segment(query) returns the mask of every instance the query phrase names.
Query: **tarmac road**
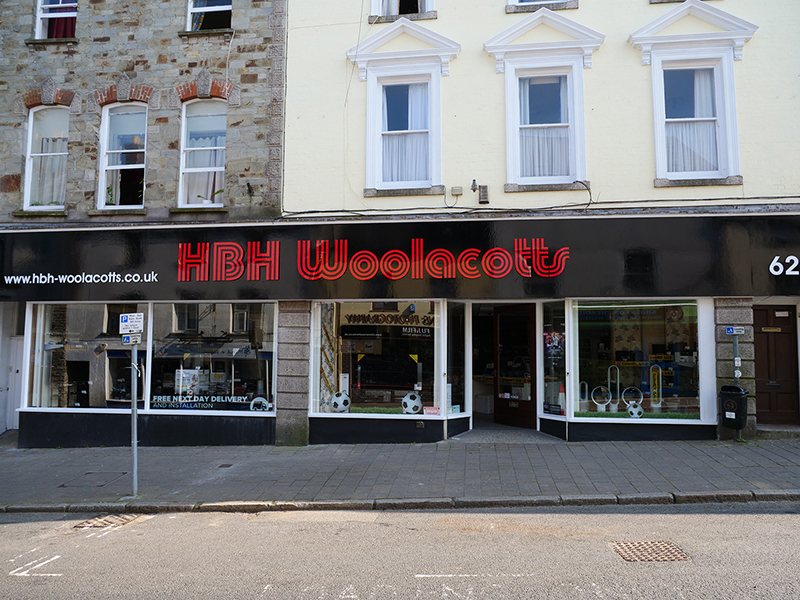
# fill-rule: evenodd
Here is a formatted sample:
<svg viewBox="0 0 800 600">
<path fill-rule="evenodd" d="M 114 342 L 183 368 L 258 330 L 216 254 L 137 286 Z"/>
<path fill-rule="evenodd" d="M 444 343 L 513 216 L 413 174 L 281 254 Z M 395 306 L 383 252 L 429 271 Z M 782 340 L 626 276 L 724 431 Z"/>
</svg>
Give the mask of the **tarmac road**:
<svg viewBox="0 0 800 600">
<path fill-rule="evenodd" d="M 37 600 L 95 598 L 158 599 L 386 599 L 390 598 L 551 599 L 776 599 L 800 599 L 800 502 L 751 502 L 731 504 L 525 508 L 521 509 L 417 511 L 300 511 L 244 513 L 170 513 L 136 516 L 128 525 L 75 529 L 75 525 L 95 515 L 23 513 L 0 513 L 0 559 L 6 567 L 0 574 L 0 597 Z M 667 541 L 689 560 L 662 562 L 626 562 L 609 544 L 638 541 Z"/>
</svg>

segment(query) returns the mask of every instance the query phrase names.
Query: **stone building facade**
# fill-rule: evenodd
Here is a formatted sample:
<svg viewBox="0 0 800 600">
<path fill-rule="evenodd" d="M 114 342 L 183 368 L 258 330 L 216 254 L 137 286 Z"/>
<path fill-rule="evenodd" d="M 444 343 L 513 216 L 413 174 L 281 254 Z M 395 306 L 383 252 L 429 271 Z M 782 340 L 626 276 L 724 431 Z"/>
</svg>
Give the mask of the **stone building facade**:
<svg viewBox="0 0 800 600">
<path fill-rule="evenodd" d="M 257 220 L 274 216 L 280 208 L 284 75 L 285 0 L 233 2 L 229 28 L 187 30 L 187 1 L 173 0 L 154 6 L 138 1 L 123 4 L 102 2 L 79 3 L 73 38 L 37 39 L 37 0 L 4 3 L 0 83 L 4 109 L 0 118 L 0 221 L 12 226 L 95 225 L 122 222 L 159 222 Z M 177 198 L 180 173 L 181 103 L 198 98 L 216 98 L 227 102 L 227 148 L 223 207 L 181 207 Z M 140 209 L 108 209 L 97 204 L 102 108 L 109 103 L 143 102 L 147 107 L 147 136 L 144 202 Z M 64 106 L 70 108 L 65 202 L 52 211 L 43 206 L 25 206 L 24 191 L 26 149 L 29 132 L 29 111 L 44 106 Z"/>
<path fill-rule="evenodd" d="M 116 228 L 127 232 L 141 226 L 206 225 L 272 221 L 280 214 L 283 160 L 286 12 L 286 0 L 247 0 L 243 1 L 169 0 L 157 3 L 66 0 L 55 6 L 36 0 L 4 2 L 0 28 L 0 226 L 4 230 L 33 230 L 46 237 L 50 231 Z M 184 166 L 185 106 L 202 100 L 215 101 L 225 115 L 224 180 L 210 201 L 196 201 L 191 195 L 179 197 Z M 108 125 L 104 123 L 111 107 L 137 107 L 146 114 L 146 146 L 128 154 L 137 163 L 143 163 L 143 185 L 137 206 L 115 206 L 108 183 L 101 183 L 105 163 L 103 145 Z M 26 186 L 26 169 L 31 172 L 34 112 L 61 107 L 69 116 L 64 150 L 63 201 L 40 200 Z M 19 397 L 24 386 L 22 351 L 25 334 L 25 303 L 0 303 L 0 353 L 11 368 L 0 375 L 0 430 L 19 427 Z M 279 441 L 304 443 L 307 439 L 306 419 L 292 419 L 292 413 L 278 413 Z M 280 337 L 293 337 L 291 330 Z"/>
</svg>

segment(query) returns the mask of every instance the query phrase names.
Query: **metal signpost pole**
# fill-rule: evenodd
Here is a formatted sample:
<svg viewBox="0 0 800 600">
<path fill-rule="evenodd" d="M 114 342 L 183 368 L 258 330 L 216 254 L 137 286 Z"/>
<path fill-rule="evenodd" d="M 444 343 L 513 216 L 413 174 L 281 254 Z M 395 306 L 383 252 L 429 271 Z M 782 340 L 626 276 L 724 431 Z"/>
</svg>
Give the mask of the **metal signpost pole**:
<svg viewBox="0 0 800 600">
<path fill-rule="evenodd" d="M 135 498 L 138 494 L 138 412 L 138 378 L 139 374 L 138 361 L 138 344 L 132 345 L 131 386 L 131 437 L 133 460 L 133 495 Z"/>
<path fill-rule="evenodd" d="M 138 358 L 138 344 L 141 343 L 144 321 L 144 313 L 120 314 L 120 332 L 122 336 L 122 345 L 131 347 L 131 441 L 133 460 L 132 478 L 133 482 L 133 497 L 138 496 L 138 379 L 139 375 Z"/>
</svg>

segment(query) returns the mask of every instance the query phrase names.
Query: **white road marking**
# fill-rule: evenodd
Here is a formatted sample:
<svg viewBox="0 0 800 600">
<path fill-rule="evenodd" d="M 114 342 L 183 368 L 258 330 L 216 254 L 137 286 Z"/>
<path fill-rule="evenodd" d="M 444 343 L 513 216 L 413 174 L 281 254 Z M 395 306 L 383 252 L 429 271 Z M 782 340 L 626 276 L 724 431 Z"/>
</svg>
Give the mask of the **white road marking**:
<svg viewBox="0 0 800 600">
<path fill-rule="evenodd" d="M 37 547 L 25 553 L 24 553 L 17 556 L 15 558 L 9 559 L 9 562 L 14 562 L 18 559 L 28 554 L 35 552 L 40 548 Z"/>
<path fill-rule="evenodd" d="M 497 574 L 471 574 L 466 573 L 462 574 L 415 574 L 415 578 L 479 578 L 510 577 L 514 578 L 531 577 L 535 576 L 535 574 L 527 574 L 523 573 L 519 574 L 507 574 L 503 573 Z"/>
<path fill-rule="evenodd" d="M 48 573 L 31 573 L 30 571 L 37 569 L 60 558 L 60 555 L 56 555 L 51 558 L 43 557 L 30 562 L 14 570 L 9 573 L 10 576 L 24 576 L 53 577 L 58 577 L 64 574 Z"/>
</svg>

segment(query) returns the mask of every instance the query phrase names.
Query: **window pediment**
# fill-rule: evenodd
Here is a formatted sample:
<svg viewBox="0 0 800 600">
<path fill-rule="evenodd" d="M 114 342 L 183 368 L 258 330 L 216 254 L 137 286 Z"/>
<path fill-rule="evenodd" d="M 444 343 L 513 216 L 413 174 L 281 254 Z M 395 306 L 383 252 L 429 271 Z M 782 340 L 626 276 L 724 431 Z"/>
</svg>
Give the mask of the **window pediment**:
<svg viewBox="0 0 800 600">
<path fill-rule="evenodd" d="M 542 8 L 484 43 L 484 50 L 496 59 L 496 73 L 503 73 L 505 68 L 505 59 L 515 57 L 530 57 L 538 55 L 569 54 L 573 55 L 577 54 L 582 55 L 584 68 L 590 68 L 592 64 L 592 54 L 603 43 L 605 35 L 560 15 L 547 8 Z M 549 30 L 549 35 L 543 35 L 541 41 L 536 41 L 537 37 L 534 30 L 541 26 Z M 562 35 L 552 35 L 554 30 Z"/>
<path fill-rule="evenodd" d="M 359 80 L 366 81 L 368 67 L 386 64 L 396 64 L 400 62 L 428 62 L 435 61 L 441 64 L 441 75 L 449 75 L 449 62 L 460 52 L 460 44 L 448 38 L 419 25 L 405 18 L 400 18 L 389 26 L 348 50 L 347 57 L 359 67 Z M 400 36 L 409 36 L 415 40 L 409 45 L 398 44 Z"/>
<path fill-rule="evenodd" d="M 758 26 L 699 0 L 687 0 L 680 5 L 630 35 L 628 41 L 633 47 L 642 50 L 642 65 L 650 65 L 652 50 L 659 48 L 706 47 L 733 46 L 734 60 L 742 60 L 744 43 L 752 38 Z M 707 23 L 707 31 L 682 32 L 672 26 L 683 19 L 690 19 L 694 21 L 692 29 L 696 29 L 697 21 Z"/>
</svg>

